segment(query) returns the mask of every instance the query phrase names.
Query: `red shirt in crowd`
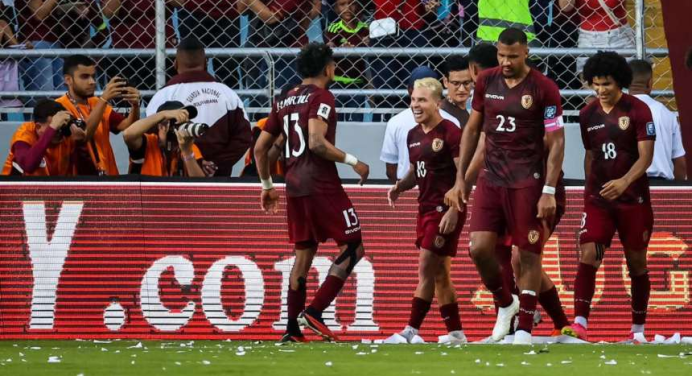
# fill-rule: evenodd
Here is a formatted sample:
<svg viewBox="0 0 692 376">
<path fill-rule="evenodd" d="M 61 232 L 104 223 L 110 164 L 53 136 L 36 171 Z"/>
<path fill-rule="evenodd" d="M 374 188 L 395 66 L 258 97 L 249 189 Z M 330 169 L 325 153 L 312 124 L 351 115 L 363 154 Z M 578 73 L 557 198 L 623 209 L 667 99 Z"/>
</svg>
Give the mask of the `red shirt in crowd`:
<svg viewBox="0 0 692 376">
<path fill-rule="evenodd" d="M 420 30 L 424 27 L 423 14 L 424 16 L 424 8 L 420 0 L 374 0 L 376 8 L 375 13 L 375 19 L 381 19 L 390 17 L 395 19 L 398 23 L 400 29 L 409 30 L 407 29 Z"/>
<path fill-rule="evenodd" d="M 18 11 L 19 23 L 19 32 L 20 40 L 33 41 L 40 41 L 57 42 L 63 31 L 58 18 L 57 6 L 52 11 L 44 20 L 40 20 L 34 16 L 34 13 L 28 5 L 30 0 L 15 0 L 15 7 Z"/>
<path fill-rule="evenodd" d="M 151 0 L 122 0 L 121 5 L 119 9 L 110 21 L 112 29 L 113 45 L 114 48 L 155 48 L 156 21 L 155 14 L 155 2 Z M 167 7 L 166 16 L 167 21 L 166 25 L 167 47 L 174 47 L 175 34 L 170 23 L 171 9 Z"/>
<path fill-rule="evenodd" d="M 599 0 L 577 0 L 575 4 L 578 13 L 581 20 L 580 25 L 581 29 L 589 31 L 606 31 L 618 28 L 623 25 L 627 24 L 627 14 L 625 4 L 626 0 L 603 0 L 605 4 L 609 7 L 615 17 L 619 20 L 619 24 L 615 24 L 604 8 L 600 4 Z"/>
<path fill-rule="evenodd" d="M 212 18 L 217 18 L 224 17 L 233 18 L 237 17 L 239 13 L 237 8 L 238 4 L 236 0 L 198 0 L 194 1 L 187 1 L 184 6 L 185 9 L 191 12 L 198 12 L 203 13 Z"/>
</svg>

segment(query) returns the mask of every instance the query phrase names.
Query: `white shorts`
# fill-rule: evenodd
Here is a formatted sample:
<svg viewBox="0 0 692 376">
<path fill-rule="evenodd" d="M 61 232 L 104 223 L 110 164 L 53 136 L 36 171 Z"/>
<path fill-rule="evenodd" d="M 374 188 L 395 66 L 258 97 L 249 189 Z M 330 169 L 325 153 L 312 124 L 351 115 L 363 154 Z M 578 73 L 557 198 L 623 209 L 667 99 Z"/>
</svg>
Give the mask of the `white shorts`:
<svg viewBox="0 0 692 376">
<path fill-rule="evenodd" d="M 628 25 L 624 25 L 618 28 L 606 31 L 590 31 L 579 29 L 578 48 L 604 49 L 631 49 L 635 48 L 635 34 L 633 29 Z M 588 58 L 586 57 L 581 57 L 577 59 L 577 74 L 580 75 Z"/>
</svg>

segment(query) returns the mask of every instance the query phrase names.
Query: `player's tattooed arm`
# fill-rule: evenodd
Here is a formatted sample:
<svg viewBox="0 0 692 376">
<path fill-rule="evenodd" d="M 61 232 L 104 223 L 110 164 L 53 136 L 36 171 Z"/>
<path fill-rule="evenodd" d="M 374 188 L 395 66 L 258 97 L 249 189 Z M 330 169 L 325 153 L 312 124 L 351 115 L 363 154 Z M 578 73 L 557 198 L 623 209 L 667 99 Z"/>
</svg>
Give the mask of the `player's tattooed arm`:
<svg viewBox="0 0 692 376">
<path fill-rule="evenodd" d="M 269 166 L 273 166 L 278 161 L 282 154 L 283 149 L 285 140 L 284 134 L 280 134 L 276 139 L 272 146 L 273 146 L 268 152 Z"/>
<path fill-rule="evenodd" d="M 346 153 L 337 148 L 325 138 L 327 132 L 328 126 L 326 122 L 320 118 L 313 118 L 308 121 L 309 135 L 308 143 L 310 151 L 321 158 L 331 161 L 348 164 L 352 166 L 354 171 L 361 177 L 359 184 L 362 186 L 369 176 L 369 166 L 356 158 L 352 155 Z"/>
<path fill-rule="evenodd" d="M 260 178 L 264 180 L 270 179 L 271 150 L 277 138 L 267 131 L 262 131 L 255 145 L 254 152 L 257 170 Z"/>
<path fill-rule="evenodd" d="M 600 193 L 602 197 L 608 200 L 615 200 L 635 181 L 645 174 L 653 159 L 654 145 L 654 140 L 642 140 L 637 143 L 639 157 L 626 174 L 622 178 L 609 181 L 603 187 Z"/>
</svg>

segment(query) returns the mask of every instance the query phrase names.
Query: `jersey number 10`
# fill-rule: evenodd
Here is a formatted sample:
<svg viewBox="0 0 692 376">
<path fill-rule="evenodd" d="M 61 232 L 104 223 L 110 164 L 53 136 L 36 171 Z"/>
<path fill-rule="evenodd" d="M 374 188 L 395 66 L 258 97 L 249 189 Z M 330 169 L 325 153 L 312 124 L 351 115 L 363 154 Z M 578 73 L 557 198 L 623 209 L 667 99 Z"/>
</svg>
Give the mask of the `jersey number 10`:
<svg viewBox="0 0 692 376">
<path fill-rule="evenodd" d="M 304 135 L 302 129 L 298 124 L 299 118 L 299 113 L 291 113 L 290 115 L 286 115 L 283 117 L 284 125 L 284 133 L 286 134 L 285 151 L 285 158 L 298 157 L 304 153 L 306 145 Z M 291 150 L 289 140 L 291 139 L 290 134 L 290 122 L 293 122 L 293 129 L 298 136 L 299 142 L 298 149 Z"/>
</svg>

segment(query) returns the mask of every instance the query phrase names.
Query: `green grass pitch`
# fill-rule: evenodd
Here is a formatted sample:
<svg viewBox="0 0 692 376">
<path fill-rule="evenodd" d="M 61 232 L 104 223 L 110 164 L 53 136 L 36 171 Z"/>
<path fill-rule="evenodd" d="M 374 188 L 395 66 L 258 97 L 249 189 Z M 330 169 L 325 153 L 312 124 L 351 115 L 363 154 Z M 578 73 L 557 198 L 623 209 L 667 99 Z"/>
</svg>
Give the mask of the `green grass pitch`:
<svg viewBox="0 0 692 376">
<path fill-rule="evenodd" d="M 186 341 L 30 341 L 0 340 L 0 375 L 14 376 L 31 375 L 71 376 L 110 375 L 352 375 L 360 376 L 417 375 L 568 375 L 591 376 L 598 374 L 617 375 L 692 375 L 692 345 L 539 345 L 531 346 L 485 345 L 450 346 L 433 344 L 423 345 L 376 345 L 357 343 L 319 343 L 278 345 L 272 342 Z"/>
</svg>

